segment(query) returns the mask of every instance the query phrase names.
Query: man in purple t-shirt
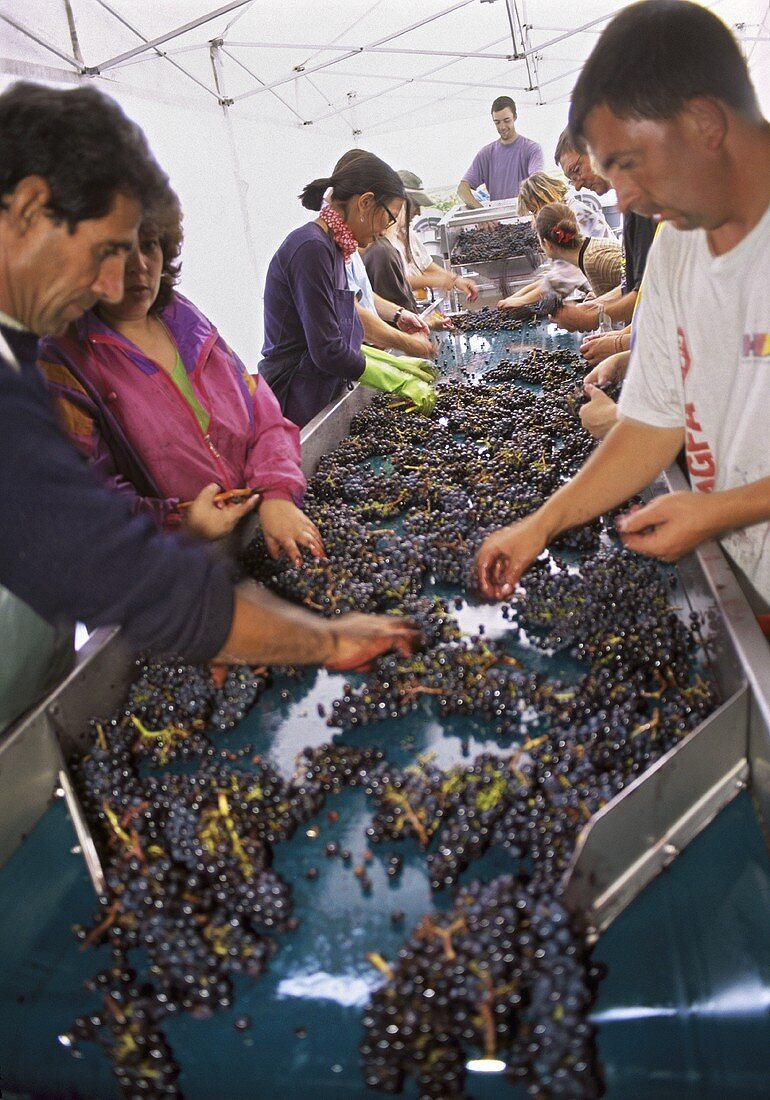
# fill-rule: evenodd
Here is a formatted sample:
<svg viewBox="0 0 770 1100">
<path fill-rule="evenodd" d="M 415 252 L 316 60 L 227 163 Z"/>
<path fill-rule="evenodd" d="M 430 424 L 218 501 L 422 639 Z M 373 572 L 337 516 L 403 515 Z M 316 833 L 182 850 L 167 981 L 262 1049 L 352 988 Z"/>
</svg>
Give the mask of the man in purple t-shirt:
<svg viewBox="0 0 770 1100">
<path fill-rule="evenodd" d="M 482 148 L 475 157 L 469 169 L 464 174 L 457 189 L 458 197 L 469 207 L 478 208 L 482 205 L 471 192 L 484 182 L 492 201 L 517 197 L 522 181 L 533 173 L 544 169 L 543 151 L 539 144 L 517 133 L 515 126 L 517 115 L 515 103 L 510 97 L 500 96 L 492 103 L 491 114 L 500 138 Z"/>
</svg>

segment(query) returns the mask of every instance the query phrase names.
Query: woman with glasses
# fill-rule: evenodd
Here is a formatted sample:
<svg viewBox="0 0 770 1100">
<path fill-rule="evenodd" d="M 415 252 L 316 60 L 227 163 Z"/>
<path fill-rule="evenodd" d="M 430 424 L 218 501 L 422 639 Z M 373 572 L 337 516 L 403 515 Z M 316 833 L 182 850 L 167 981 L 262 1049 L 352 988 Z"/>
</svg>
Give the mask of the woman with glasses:
<svg viewBox="0 0 770 1100">
<path fill-rule="evenodd" d="M 267 271 L 264 299 L 264 347 L 259 372 L 272 387 L 286 416 L 301 428 L 343 391 L 346 385 L 362 378 L 367 364 L 362 350 L 363 328 L 357 313 L 355 292 L 349 290 L 344 266 L 359 246 L 365 248 L 395 222 L 405 199 L 404 185 L 396 172 L 375 155 L 364 152 L 346 162 L 329 177 L 314 180 L 305 187 L 300 197 L 303 207 L 321 212 L 317 218 L 289 234 L 273 257 Z"/>
</svg>

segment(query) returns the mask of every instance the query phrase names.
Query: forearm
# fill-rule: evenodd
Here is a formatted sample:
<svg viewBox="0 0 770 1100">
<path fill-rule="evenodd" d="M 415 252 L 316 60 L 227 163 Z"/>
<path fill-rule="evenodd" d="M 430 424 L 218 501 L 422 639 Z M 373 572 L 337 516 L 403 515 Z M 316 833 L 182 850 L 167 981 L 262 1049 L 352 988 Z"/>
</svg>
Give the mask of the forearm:
<svg viewBox="0 0 770 1100">
<path fill-rule="evenodd" d="M 649 485 L 675 458 L 683 443 L 683 430 L 657 428 L 624 417 L 615 426 L 573 479 L 557 491 L 534 515 L 547 543 L 568 528 L 581 525 L 622 503 Z"/>
<path fill-rule="evenodd" d="M 444 290 L 450 289 L 458 282 L 458 276 L 433 262 L 428 268 L 418 274 L 408 274 L 409 285 L 414 289 L 423 289 L 432 288 Z"/>
<path fill-rule="evenodd" d="M 620 286 L 617 286 L 597 297 L 593 301 L 605 303 L 605 306 L 611 303 L 617 303 L 622 297 Z"/>
<path fill-rule="evenodd" d="M 390 325 L 400 307 L 396 303 L 373 292 L 374 301 L 378 316 L 388 325 Z"/>
<path fill-rule="evenodd" d="M 631 291 L 614 300 L 609 301 L 605 306 L 605 314 L 614 322 L 622 322 L 629 323 L 632 318 L 637 296 L 637 291 Z"/>
<path fill-rule="evenodd" d="M 701 504 L 708 527 L 708 536 L 718 537 L 736 529 L 770 521 L 770 476 L 746 485 L 730 489 L 701 494 L 702 499 Z"/>
<path fill-rule="evenodd" d="M 471 187 L 468 181 L 464 179 L 460 181 L 457 190 L 458 197 L 465 205 L 475 209 L 482 208 L 482 204 L 475 197 L 472 192 Z"/>
<path fill-rule="evenodd" d="M 306 665 L 326 663 L 333 656 L 335 647 L 334 634 L 330 621 L 285 601 L 250 581 L 236 589 L 234 612 L 230 632 L 216 659 L 227 663 L 264 664 L 289 664 Z"/>
<path fill-rule="evenodd" d="M 409 344 L 408 336 L 392 325 L 387 323 L 379 316 L 357 305 L 357 310 L 364 329 L 364 343 L 376 347 L 393 349 L 406 352 Z M 397 307 L 393 306 L 392 315 L 396 312 Z"/>
<path fill-rule="evenodd" d="M 515 292 L 508 300 L 520 305 L 534 304 L 540 300 L 543 294 L 543 288 L 540 282 L 533 282 Z"/>
</svg>

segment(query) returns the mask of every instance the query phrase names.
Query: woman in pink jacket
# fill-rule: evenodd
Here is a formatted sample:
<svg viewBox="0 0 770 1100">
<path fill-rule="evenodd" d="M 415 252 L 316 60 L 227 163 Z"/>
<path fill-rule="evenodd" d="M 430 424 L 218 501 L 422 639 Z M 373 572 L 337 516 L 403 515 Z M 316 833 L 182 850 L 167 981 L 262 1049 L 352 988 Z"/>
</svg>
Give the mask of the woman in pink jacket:
<svg viewBox="0 0 770 1100">
<path fill-rule="evenodd" d="M 111 488 L 132 498 L 136 513 L 150 513 L 164 529 L 182 525 L 203 538 L 218 538 L 228 534 L 242 517 L 256 505 L 268 548 L 275 558 L 283 551 L 298 564 L 303 546 L 322 557 L 323 547 L 318 529 L 300 509 L 306 482 L 300 468 L 299 429 L 284 417 L 267 382 L 249 373 L 202 312 L 173 289 L 181 268 L 178 262 L 182 239 L 181 212 L 176 196 L 139 226 L 138 243 L 127 260 L 123 298 L 117 303 L 102 302 L 72 325 L 64 336 L 41 343 L 40 364 L 59 408 L 65 430 L 89 460 L 96 475 Z M 214 498 L 222 491 L 250 487 L 259 490 L 259 497 L 224 506 Z"/>
</svg>

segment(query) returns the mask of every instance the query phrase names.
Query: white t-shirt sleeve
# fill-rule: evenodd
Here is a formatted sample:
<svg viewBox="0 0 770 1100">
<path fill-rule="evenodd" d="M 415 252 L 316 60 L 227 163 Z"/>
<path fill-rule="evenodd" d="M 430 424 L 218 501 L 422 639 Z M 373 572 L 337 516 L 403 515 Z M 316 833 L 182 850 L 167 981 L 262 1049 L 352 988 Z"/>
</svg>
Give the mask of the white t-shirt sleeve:
<svg viewBox="0 0 770 1100">
<path fill-rule="evenodd" d="M 419 272 L 424 272 L 430 266 L 433 261 L 431 256 L 427 249 L 410 225 L 409 234 L 409 242 L 414 264 Z"/>
<path fill-rule="evenodd" d="M 631 360 L 618 405 L 620 414 L 655 427 L 678 428 L 685 425 L 685 403 L 675 315 L 672 302 L 671 271 L 667 261 L 666 226 L 657 235 L 650 250 L 643 283 L 633 320 Z"/>
</svg>

